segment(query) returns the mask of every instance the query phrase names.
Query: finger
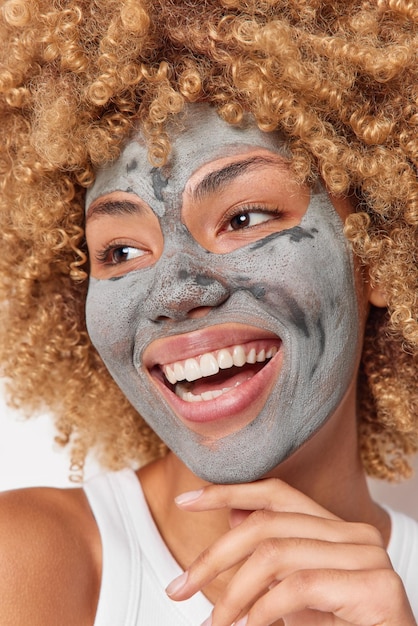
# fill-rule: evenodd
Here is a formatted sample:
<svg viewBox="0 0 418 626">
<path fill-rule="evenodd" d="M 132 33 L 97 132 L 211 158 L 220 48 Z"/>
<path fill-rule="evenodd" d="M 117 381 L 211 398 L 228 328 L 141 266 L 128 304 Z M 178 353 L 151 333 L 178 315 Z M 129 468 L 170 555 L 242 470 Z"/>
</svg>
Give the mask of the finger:
<svg viewBox="0 0 418 626">
<path fill-rule="evenodd" d="M 301 612 L 286 616 L 283 620 L 284 626 L 353 626 L 353 624 L 339 618 L 329 613 L 326 614 L 322 612 L 310 610 L 309 609 Z M 240 626 L 238 621 L 234 626 Z"/>
<path fill-rule="evenodd" d="M 328 569 L 298 571 L 273 588 L 253 605 L 247 616 L 246 626 L 268 626 L 276 620 L 308 609 L 332 615 L 354 626 L 417 626 L 400 578 L 393 570 L 347 571 Z"/>
<path fill-rule="evenodd" d="M 385 561 L 377 562 L 373 560 L 373 566 L 387 562 L 387 557 L 379 542 L 380 534 L 372 527 L 362 524 L 355 524 L 292 513 L 279 514 L 261 510 L 253 513 L 242 523 L 221 537 L 213 544 L 199 555 L 188 569 L 187 582 L 180 588 L 174 580 L 167 589 L 167 593 L 175 600 L 185 599 L 204 587 L 221 573 L 240 563 L 251 555 L 264 542 L 274 542 L 278 549 L 275 556 L 278 564 L 283 560 L 282 550 L 289 546 L 291 548 L 287 553 L 291 563 L 293 546 L 303 546 L 303 540 L 309 541 L 321 540 L 335 549 L 338 544 L 352 544 L 351 548 L 360 545 L 362 550 L 360 563 L 366 563 L 366 549 L 368 545 L 376 546 L 375 539 L 378 541 L 376 549 Z M 302 551 L 300 568 L 306 567 L 307 562 Z M 318 567 L 318 560 L 320 555 L 316 555 L 313 566 Z"/>
<path fill-rule="evenodd" d="M 213 626 L 228 626 L 242 614 L 246 607 L 253 605 L 261 595 L 278 582 L 287 578 L 297 571 L 309 569 L 315 570 L 319 567 L 326 569 L 358 570 L 360 566 L 363 570 L 369 569 L 373 570 L 378 569 L 391 568 L 390 560 L 384 550 L 375 546 L 360 546 L 348 544 L 335 544 L 328 542 L 309 539 L 303 540 L 293 538 L 289 539 L 268 539 L 259 544 L 253 553 L 237 572 L 216 604 L 213 613 Z"/>
<path fill-rule="evenodd" d="M 241 509 L 231 509 L 229 513 L 229 524 L 232 529 L 240 524 L 251 515 L 252 511 L 244 511 Z"/>
<path fill-rule="evenodd" d="M 261 509 L 279 512 L 289 512 L 296 511 L 329 519 L 340 519 L 334 515 L 308 497 L 279 479 L 273 478 L 246 484 L 226 485 L 210 485 L 198 491 L 180 494 L 175 500 L 177 505 L 184 509 L 196 511 L 211 510 L 225 508 L 247 510 L 251 511 Z"/>
</svg>

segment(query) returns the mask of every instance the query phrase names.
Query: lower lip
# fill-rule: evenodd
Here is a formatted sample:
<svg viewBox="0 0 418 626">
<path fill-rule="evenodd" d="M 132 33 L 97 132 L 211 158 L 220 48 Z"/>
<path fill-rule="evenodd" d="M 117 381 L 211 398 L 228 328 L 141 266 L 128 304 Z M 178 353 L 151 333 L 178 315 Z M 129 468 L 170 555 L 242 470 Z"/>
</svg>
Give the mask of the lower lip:
<svg viewBox="0 0 418 626">
<path fill-rule="evenodd" d="M 282 358 L 281 348 L 272 359 L 254 376 L 215 399 L 206 401 L 187 402 L 181 399 L 166 386 L 163 381 L 153 375 L 151 378 L 153 382 L 177 415 L 184 422 L 189 422 L 193 424 L 217 422 L 236 418 L 251 411 L 252 417 L 249 421 L 255 418 L 264 405 L 281 368 Z"/>
</svg>

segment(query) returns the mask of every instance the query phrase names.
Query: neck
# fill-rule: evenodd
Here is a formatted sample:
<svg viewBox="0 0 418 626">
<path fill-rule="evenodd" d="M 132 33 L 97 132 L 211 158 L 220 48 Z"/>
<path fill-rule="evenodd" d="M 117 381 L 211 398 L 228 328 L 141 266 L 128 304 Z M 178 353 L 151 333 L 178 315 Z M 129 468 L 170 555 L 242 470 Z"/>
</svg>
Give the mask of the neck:
<svg viewBox="0 0 418 626">
<path fill-rule="evenodd" d="M 358 452 L 355 412 L 350 406 L 351 420 L 335 415 L 322 427 L 320 431 L 287 460 L 267 475 L 279 478 L 308 496 L 334 514 L 348 521 L 368 523 L 377 526 L 387 544 L 390 533 L 390 522 L 386 513 L 372 501 Z M 182 568 L 186 568 L 202 551 L 229 530 L 228 509 L 195 513 L 183 511 L 174 504 L 174 497 L 185 491 L 198 489 L 207 484 L 195 475 L 171 452 L 165 457 L 140 470 L 139 475 L 145 495 L 156 523 L 169 549 Z M 205 592 L 210 600 L 214 601 L 232 573 L 228 571 L 225 576 L 221 577 Z"/>
</svg>

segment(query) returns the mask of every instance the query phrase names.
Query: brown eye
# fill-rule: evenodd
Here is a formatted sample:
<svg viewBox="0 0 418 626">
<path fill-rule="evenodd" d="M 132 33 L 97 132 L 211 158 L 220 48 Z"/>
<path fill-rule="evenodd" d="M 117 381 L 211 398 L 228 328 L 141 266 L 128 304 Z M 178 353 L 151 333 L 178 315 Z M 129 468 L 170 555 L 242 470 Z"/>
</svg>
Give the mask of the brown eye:
<svg viewBox="0 0 418 626">
<path fill-rule="evenodd" d="M 130 259 L 129 258 L 130 248 L 126 246 L 124 247 L 117 248 L 111 251 L 111 262 L 116 264 L 118 263 L 125 262 Z"/>
<path fill-rule="evenodd" d="M 242 213 L 233 217 L 230 222 L 230 226 L 232 230 L 238 230 L 242 228 L 248 227 L 250 224 L 250 214 L 248 213 Z"/>
<path fill-rule="evenodd" d="M 105 250 L 97 255 L 97 260 L 100 262 L 112 265 L 118 265 L 139 257 L 143 256 L 145 253 L 145 251 L 138 248 L 133 247 L 129 246 L 121 246 L 115 247 Z"/>
<path fill-rule="evenodd" d="M 242 211 L 228 219 L 226 231 L 235 231 L 254 227 L 269 221 L 282 217 L 282 212 L 278 210 L 268 210 L 254 209 L 252 210 Z"/>
</svg>

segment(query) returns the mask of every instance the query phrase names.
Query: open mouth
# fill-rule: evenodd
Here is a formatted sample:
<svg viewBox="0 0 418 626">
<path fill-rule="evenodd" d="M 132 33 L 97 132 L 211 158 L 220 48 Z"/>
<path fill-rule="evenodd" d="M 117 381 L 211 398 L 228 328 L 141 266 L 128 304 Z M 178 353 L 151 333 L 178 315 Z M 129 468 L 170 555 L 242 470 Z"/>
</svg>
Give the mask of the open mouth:
<svg viewBox="0 0 418 626">
<path fill-rule="evenodd" d="M 153 371 L 177 397 L 187 403 L 211 401 L 227 393 L 251 379 L 266 366 L 269 361 L 277 354 L 280 348 L 280 339 L 270 340 L 266 339 L 232 346 L 218 350 L 204 353 L 198 356 L 180 361 L 154 366 Z"/>
</svg>

